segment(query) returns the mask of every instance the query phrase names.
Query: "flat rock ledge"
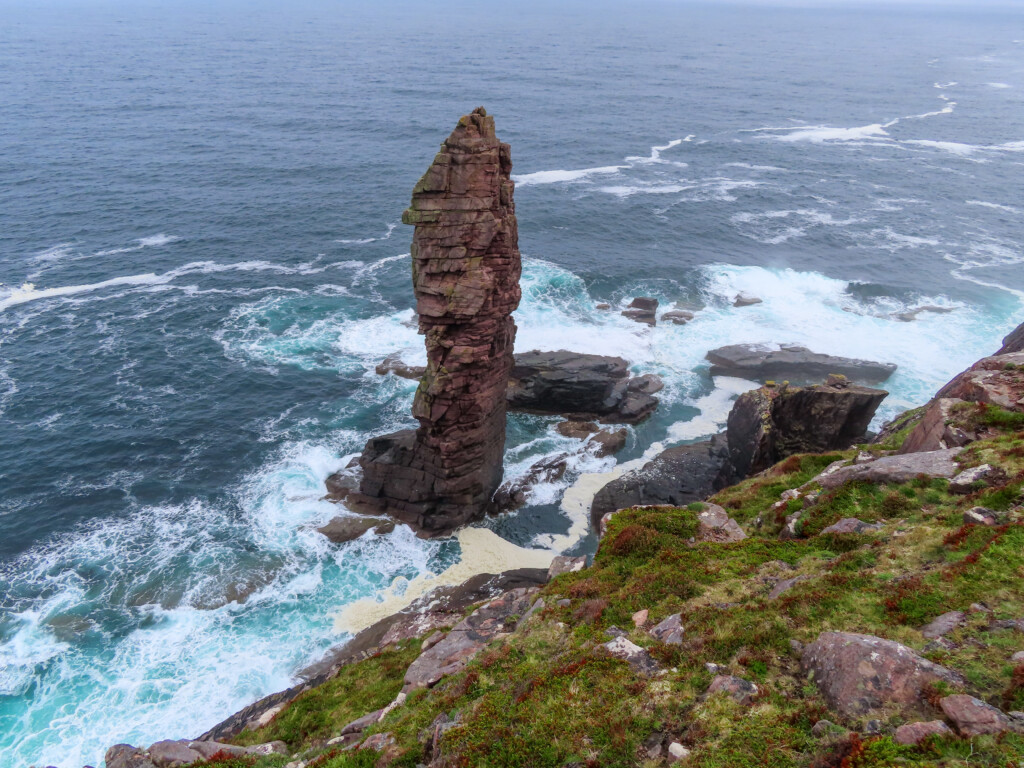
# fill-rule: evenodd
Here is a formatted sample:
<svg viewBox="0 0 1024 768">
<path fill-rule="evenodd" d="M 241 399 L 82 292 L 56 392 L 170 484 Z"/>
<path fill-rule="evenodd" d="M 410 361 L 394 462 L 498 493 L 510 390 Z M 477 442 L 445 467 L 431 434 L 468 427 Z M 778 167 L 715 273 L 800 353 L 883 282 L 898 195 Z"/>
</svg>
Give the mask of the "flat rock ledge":
<svg viewBox="0 0 1024 768">
<path fill-rule="evenodd" d="M 533 350 L 516 354 L 507 391 L 507 401 L 509 409 L 542 414 L 558 414 L 577 419 L 595 418 L 607 423 L 637 423 L 649 417 L 660 401 L 653 395 L 663 387 L 662 379 L 652 374 L 630 376 L 629 363 L 621 357 L 585 354 L 566 350 L 548 351 Z"/>
<path fill-rule="evenodd" d="M 843 375 L 854 381 L 869 383 L 880 383 L 889 378 L 897 368 L 895 364 L 877 362 L 818 353 L 800 345 L 781 345 L 777 350 L 765 345 L 751 344 L 739 344 L 725 346 L 709 351 L 706 356 L 711 363 L 711 376 L 731 376 L 763 382 L 770 380 L 788 380 L 795 383 L 808 383 L 821 380 L 831 374 Z"/>
</svg>

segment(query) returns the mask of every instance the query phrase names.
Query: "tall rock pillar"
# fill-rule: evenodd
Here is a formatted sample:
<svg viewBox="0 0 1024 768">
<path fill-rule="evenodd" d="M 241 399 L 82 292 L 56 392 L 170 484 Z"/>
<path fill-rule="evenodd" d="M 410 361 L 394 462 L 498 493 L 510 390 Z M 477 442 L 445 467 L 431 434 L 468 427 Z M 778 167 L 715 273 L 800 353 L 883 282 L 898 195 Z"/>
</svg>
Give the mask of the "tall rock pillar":
<svg viewBox="0 0 1024 768">
<path fill-rule="evenodd" d="M 496 139 L 493 119 L 480 107 L 462 118 L 414 189 L 411 206 L 403 213 L 403 222 L 415 226 L 411 250 L 413 283 L 421 332 L 426 338 L 428 365 L 415 396 L 412 413 L 420 422 L 419 428 L 369 440 L 360 459 L 363 474 L 358 492 L 348 499 L 386 511 L 426 535 L 440 535 L 481 516 L 502 479 L 507 387 L 512 365 L 516 327 L 511 314 L 519 304 L 521 265 L 514 208 L 510 148 Z"/>
</svg>

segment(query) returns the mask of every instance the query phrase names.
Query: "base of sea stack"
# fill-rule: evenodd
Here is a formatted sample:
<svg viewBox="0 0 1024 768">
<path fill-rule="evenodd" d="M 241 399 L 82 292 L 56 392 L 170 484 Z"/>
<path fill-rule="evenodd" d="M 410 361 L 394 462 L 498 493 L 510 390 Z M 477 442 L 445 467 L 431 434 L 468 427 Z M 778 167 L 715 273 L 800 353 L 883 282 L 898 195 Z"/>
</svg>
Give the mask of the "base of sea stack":
<svg viewBox="0 0 1024 768">
<path fill-rule="evenodd" d="M 481 478 L 479 473 L 461 478 L 453 477 L 452 482 L 463 480 L 464 488 L 449 486 L 441 497 L 434 490 L 434 478 L 438 476 L 439 468 L 428 464 L 422 451 L 418 450 L 417 430 L 410 429 L 373 438 L 367 442 L 359 462 L 363 474 L 358 491 L 353 491 L 346 496 L 346 505 L 354 511 L 384 513 L 410 526 L 422 538 L 447 536 L 463 525 L 483 518 L 495 490 L 500 484 L 503 475 L 500 460 L 491 463 L 495 468 L 493 477 Z"/>
</svg>

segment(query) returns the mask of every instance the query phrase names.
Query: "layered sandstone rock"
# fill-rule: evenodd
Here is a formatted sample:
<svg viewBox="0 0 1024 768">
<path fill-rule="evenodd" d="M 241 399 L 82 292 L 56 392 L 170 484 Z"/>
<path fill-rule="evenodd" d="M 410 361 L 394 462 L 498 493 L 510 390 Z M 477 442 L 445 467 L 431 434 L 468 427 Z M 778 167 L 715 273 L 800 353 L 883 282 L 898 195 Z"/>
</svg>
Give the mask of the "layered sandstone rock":
<svg viewBox="0 0 1024 768">
<path fill-rule="evenodd" d="M 511 314 L 520 301 L 520 267 L 509 147 L 496 139 L 493 119 L 481 107 L 462 118 L 414 189 L 411 207 L 404 212 L 402 222 L 416 226 L 411 249 L 413 284 L 420 332 L 425 335 L 428 363 L 415 396 L 412 413 L 420 422 L 419 428 L 371 439 L 359 461 L 363 474 L 358 492 L 349 494 L 348 503 L 382 509 L 427 535 L 441 535 L 481 515 L 501 481 L 506 411 L 506 389 L 512 364 L 516 328 Z"/>
</svg>

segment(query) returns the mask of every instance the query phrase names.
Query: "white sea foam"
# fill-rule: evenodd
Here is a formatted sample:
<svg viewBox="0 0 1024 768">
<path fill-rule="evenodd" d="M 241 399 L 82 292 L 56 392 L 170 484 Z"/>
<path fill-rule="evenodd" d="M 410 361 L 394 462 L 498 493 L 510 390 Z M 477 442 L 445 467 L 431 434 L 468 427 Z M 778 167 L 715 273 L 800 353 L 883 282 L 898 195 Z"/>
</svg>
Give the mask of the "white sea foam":
<svg viewBox="0 0 1024 768">
<path fill-rule="evenodd" d="M 96 252 L 94 256 L 103 256 L 114 255 L 138 251 L 148 247 L 157 247 L 169 244 L 180 240 L 181 237 L 160 233 L 152 236 L 140 238 L 135 241 L 137 245 L 123 247 Z"/>
<path fill-rule="evenodd" d="M 813 126 L 802 126 L 798 128 L 787 128 L 761 129 L 766 132 L 785 132 L 773 137 L 778 140 L 788 142 L 835 143 L 874 141 L 892 141 L 884 126 L 878 123 L 857 127 L 845 128 L 821 125 Z"/>
<path fill-rule="evenodd" d="M 883 228 L 873 229 L 868 234 L 868 242 L 874 247 L 894 253 L 909 248 L 914 249 L 922 247 L 937 247 L 942 244 L 940 240 L 931 237 L 903 234 L 895 231 L 889 226 Z"/>
<path fill-rule="evenodd" d="M 152 273 L 138 275 L 126 276 L 90 284 L 76 285 L 44 289 L 28 288 L 16 289 L 0 301 L 0 311 L 25 303 L 44 299 L 64 297 L 82 293 L 87 293 L 117 286 L 136 286 L 160 284 L 166 282 L 171 279 Z"/>
<path fill-rule="evenodd" d="M 1010 84 L 999 82 L 990 82 L 985 84 L 986 86 L 995 89 L 1008 89 L 1012 87 Z"/>
<path fill-rule="evenodd" d="M 983 201 L 973 200 L 969 200 L 964 204 L 975 206 L 989 208 L 991 209 L 1009 213 L 1021 213 L 1022 209 L 1007 205 Z"/>
<path fill-rule="evenodd" d="M 821 226 L 834 227 L 843 227 L 860 222 L 858 218 L 837 219 L 829 213 L 813 209 L 796 209 L 763 212 L 759 213 L 743 212 L 733 215 L 730 220 L 744 236 L 766 244 L 779 245 L 792 239 L 805 236 L 810 228 Z"/>
<path fill-rule="evenodd" d="M 335 242 L 343 244 L 362 245 L 390 239 L 393 232 L 397 226 L 397 222 L 387 224 L 387 229 L 384 235 L 376 237 L 371 237 L 359 239 L 340 239 Z"/>
<path fill-rule="evenodd" d="M 944 90 L 958 85 L 958 82 L 953 81 L 946 83 L 934 83 L 933 88 L 940 89 Z"/>
<path fill-rule="evenodd" d="M 592 168 L 573 170 L 559 170 L 541 171 L 525 174 L 513 175 L 513 179 L 519 187 L 581 181 L 595 175 L 607 175 L 617 173 L 629 166 L 604 166 Z"/>
<path fill-rule="evenodd" d="M 683 143 L 683 139 L 670 140 L 666 145 L 651 147 L 650 155 L 646 157 L 638 156 L 629 156 L 625 158 L 626 162 L 641 165 L 667 162 L 661 159 L 662 152 L 669 150 Z M 687 163 L 682 163 L 674 162 L 673 165 L 685 167 Z"/>
</svg>

